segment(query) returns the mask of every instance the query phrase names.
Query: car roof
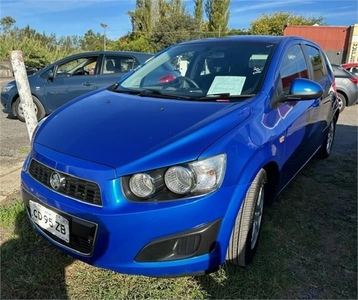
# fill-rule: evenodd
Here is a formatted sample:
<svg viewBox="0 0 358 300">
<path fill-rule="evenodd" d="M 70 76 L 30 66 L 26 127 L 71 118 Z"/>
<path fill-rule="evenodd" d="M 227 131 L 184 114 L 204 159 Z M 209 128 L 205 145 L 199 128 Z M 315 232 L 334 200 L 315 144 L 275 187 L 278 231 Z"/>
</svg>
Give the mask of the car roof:
<svg viewBox="0 0 358 300">
<path fill-rule="evenodd" d="M 91 51 L 89 52 L 81 52 L 71 55 L 69 55 L 63 58 L 68 58 L 73 57 L 87 55 L 99 55 L 103 54 L 104 55 L 117 55 L 119 54 L 126 55 L 144 56 L 148 57 L 154 55 L 150 53 L 139 52 L 133 51 Z"/>
<path fill-rule="evenodd" d="M 204 43 L 221 42 L 219 43 L 234 42 L 258 42 L 275 43 L 279 43 L 283 41 L 299 40 L 303 40 L 308 41 L 314 43 L 314 42 L 304 38 L 296 36 L 280 36 L 258 35 L 239 35 L 237 36 L 231 36 L 219 37 L 202 39 L 187 41 L 188 42 L 183 42 L 180 44 Z"/>
</svg>

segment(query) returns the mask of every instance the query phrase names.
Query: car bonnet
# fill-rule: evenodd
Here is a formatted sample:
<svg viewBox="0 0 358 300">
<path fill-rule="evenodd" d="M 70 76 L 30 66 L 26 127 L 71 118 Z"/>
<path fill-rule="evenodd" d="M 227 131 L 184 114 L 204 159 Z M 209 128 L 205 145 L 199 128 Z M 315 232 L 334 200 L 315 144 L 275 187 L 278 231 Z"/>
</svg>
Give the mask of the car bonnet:
<svg viewBox="0 0 358 300">
<path fill-rule="evenodd" d="M 38 144 L 71 156 L 117 168 L 117 174 L 121 175 L 142 170 L 148 170 L 178 163 L 194 160 L 210 145 L 229 130 L 249 116 L 249 108 L 244 109 L 245 101 L 229 104 L 214 102 L 184 101 L 161 99 L 120 94 L 104 90 L 98 93 L 76 100 L 53 113 L 43 124 L 37 132 L 33 144 Z"/>
</svg>

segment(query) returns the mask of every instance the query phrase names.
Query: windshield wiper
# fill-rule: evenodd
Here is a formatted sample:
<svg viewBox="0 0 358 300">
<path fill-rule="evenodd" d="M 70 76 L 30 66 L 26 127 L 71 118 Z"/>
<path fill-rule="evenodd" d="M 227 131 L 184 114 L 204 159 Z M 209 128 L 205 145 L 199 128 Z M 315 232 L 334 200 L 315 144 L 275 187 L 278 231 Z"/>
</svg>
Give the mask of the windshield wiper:
<svg viewBox="0 0 358 300">
<path fill-rule="evenodd" d="M 114 90 L 112 86 L 108 88 L 107 89 L 117 93 L 124 93 L 132 95 L 144 96 L 151 97 L 165 98 L 174 99 L 189 100 L 193 100 L 193 97 L 191 97 L 180 95 L 163 93 L 159 90 L 155 89 L 147 88 L 141 90 L 137 89 L 133 90 L 129 89 L 115 89 Z"/>
<path fill-rule="evenodd" d="M 216 94 L 209 94 L 205 96 L 201 97 L 194 98 L 193 100 L 204 100 L 221 101 L 219 100 L 225 101 L 226 99 L 231 101 L 231 100 L 235 99 L 239 99 L 248 98 L 255 96 L 257 94 L 252 94 L 236 95 L 232 95 L 229 93 L 220 93 Z"/>
<path fill-rule="evenodd" d="M 155 95 L 162 95 L 164 94 L 160 91 L 156 89 L 144 88 L 146 89 L 144 89 L 140 91 L 139 91 L 138 95 L 140 96 L 144 95 L 147 96 L 152 94 Z"/>
<path fill-rule="evenodd" d="M 155 89 L 145 88 L 136 95 L 141 96 L 149 96 L 162 98 L 179 99 L 190 100 L 193 98 L 181 95 L 171 94 L 163 93 L 159 90 Z"/>
</svg>

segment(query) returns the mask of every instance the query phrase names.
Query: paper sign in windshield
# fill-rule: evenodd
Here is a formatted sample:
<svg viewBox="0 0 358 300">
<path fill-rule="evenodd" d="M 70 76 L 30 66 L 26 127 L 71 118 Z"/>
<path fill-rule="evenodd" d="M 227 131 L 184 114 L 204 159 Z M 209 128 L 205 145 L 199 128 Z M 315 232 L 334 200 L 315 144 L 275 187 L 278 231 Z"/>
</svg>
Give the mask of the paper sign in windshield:
<svg viewBox="0 0 358 300">
<path fill-rule="evenodd" d="M 207 94 L 208 95 L 213 94 L 217 94 L 228 93 L 231 95 L 240 95 L 242 91 L 243 86 L 245 82 L 246 78 L 245 76 L 216 76 L 213 81 L 211 85 Z"/>
</svg>

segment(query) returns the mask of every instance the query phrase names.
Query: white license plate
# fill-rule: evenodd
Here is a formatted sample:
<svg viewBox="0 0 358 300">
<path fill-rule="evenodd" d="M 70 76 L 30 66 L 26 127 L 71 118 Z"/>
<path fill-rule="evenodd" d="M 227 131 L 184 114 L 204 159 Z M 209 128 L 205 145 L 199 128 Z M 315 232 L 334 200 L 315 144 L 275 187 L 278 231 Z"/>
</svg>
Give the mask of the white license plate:
<svg viewBox="0 0 358 300">
<path fill-rule="evenodd" d="M 32 220 L 42 228 L 48 231 L 59 238 L 69 243 L 69 221 L 65 218 L 51 210 L 36 202 L 29 200 L 31 216 Z"/>
</svg>

